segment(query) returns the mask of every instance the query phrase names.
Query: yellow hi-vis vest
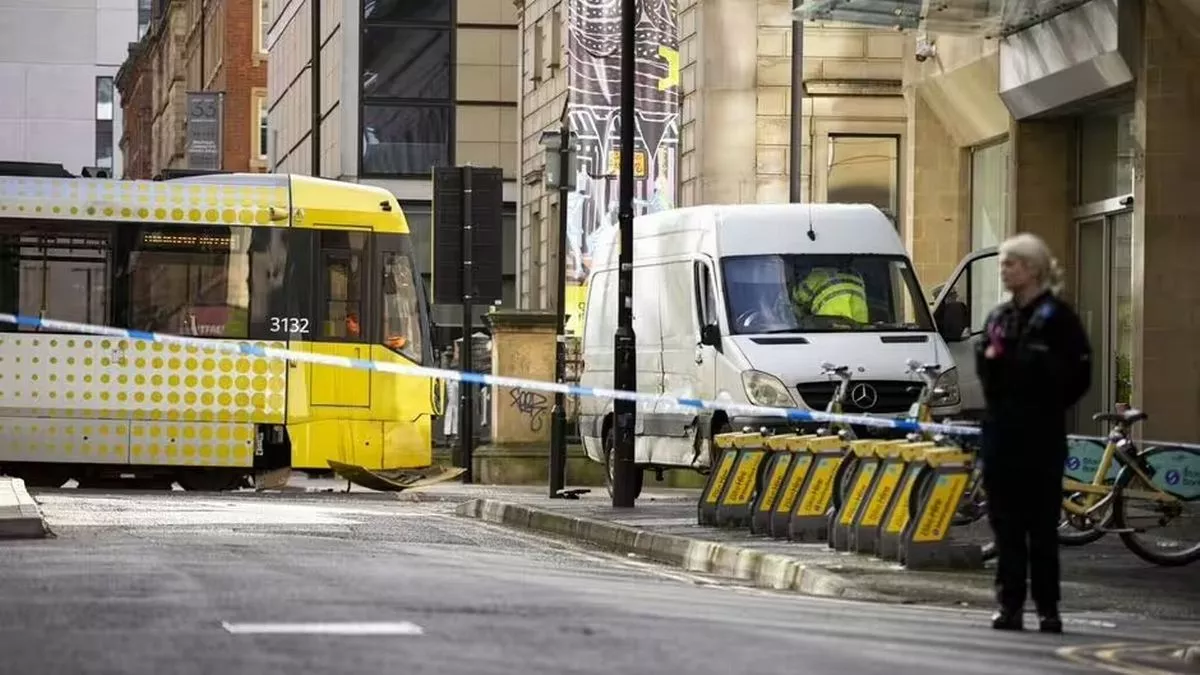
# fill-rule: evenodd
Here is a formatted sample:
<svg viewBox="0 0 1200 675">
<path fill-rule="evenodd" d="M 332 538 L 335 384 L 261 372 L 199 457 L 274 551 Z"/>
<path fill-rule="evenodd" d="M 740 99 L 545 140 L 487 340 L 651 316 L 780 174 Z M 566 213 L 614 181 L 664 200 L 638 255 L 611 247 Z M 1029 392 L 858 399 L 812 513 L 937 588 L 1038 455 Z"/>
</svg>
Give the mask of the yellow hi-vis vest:
<svg viewBox="0 0 1200 675">
<path fill-rule="evenodd" d="M 869 323 L 869 312 L 864 281 L 859 274 L 833 271 L 819 268 L 813 270 L 793 291 L 792 296 L 794 301 L 802 311 L 806 309 L 809 314 L 824 316 L 841 316 L 860 323 Z"/>
</svg>

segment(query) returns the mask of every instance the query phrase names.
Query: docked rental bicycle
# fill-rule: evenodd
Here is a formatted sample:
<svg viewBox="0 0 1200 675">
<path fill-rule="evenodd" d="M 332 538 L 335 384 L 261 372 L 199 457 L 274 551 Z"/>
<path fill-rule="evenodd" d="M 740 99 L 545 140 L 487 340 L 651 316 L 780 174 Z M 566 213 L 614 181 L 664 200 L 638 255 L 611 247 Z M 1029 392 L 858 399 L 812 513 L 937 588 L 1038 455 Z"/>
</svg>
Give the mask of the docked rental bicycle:
<svg viewBox="0 0 1200 675">
<path fill-rule="evenodd" d="M 981 519 L 986 514 L 986 495 L 984 491 L 977 443 L 963 443 L 959 440 L 951 440 L 946 434 L 931 434 L 915 433 L 908 437 L 913 441 L 931 441 L 942 447 L 955 448 L 975 455 L 966 489 L 951 522 L 954 527 L 968 525 Z M 942 392 L 935 387 L 942 370 L 937 364 L 922 364 L 914 359 L 906 361 L 908 372 L 920 378 L 923 385 L 909 416 L 910 421 L 921 423 L 932 422 L 932 400 Z M 926 467 L 921 470 L 915 478 L 910 498 L 910 513 L 916 514 L 917 506 L 934 479 L 933 468 Z M 956 424 L 952 421 L 943 421 L 943 424 Z"/>
<path fill-rule="evenodd" d="M 1127 548 L 1144 560 L 1163 566 L 1183 566 L 1200 559 L 1200 490 L 1190 495 L 1183 492 L 1194 469 L 1183 465 L 1172 467 L 1168 459 L 1172 453 L 1186 453 L 1200 464 L 1200 452 L 1161 446 L 1141 451 L 1128 435 L 1133 425 L 1148 418 L 1146 412 L 1121 406 L 1115 411 L 1093 414 L 1093 420 L 1112 423 L 1105 448 L 1091 482 L 1086 483 L 1065 477 L 1063 482 L 1065 518 L 1076 531 L 1074 544 L 1090 543 L 1111 532 L 1117 533 Z M 1164 528 L 1173 523 L 1179 528 L 1178 533 L 1159 543 L 1142 539 L 1153 528 Z M 1121 467 L 1114 480 L 1107 480 L 1114 461 Z M 1064 536 L 1060 528 L 1060 542 Z"/>
</svg>

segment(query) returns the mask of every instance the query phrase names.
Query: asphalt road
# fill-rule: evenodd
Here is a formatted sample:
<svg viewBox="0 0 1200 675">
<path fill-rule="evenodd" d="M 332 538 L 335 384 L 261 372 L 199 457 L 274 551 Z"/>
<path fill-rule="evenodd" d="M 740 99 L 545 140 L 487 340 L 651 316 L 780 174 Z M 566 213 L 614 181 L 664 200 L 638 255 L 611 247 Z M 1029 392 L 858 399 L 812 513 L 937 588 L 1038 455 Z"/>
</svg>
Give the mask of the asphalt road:
<svg viewBox="0 0 1200 675">
<path fill-rule="evenodd" d="M 648 564 L 596 553 L 454 517 L 451 504 L 395 503 L 336 495 L 283 497 L 108 493 L 63 490 L 38 493 L 56 539 L 0 542 L 0 673 L 145 674 L 383 673 L 476 675 L 550 673 L 557 675 L 787 673 L 846 675 L 1066 673 L 1096 672 L 1097 650 L 1112 669 L 1124 650 L 1140 648 L 1140 664 L 1176 643 L 1200 639 L 1200 626 L 1119 615 L 1070 615 L 1067 636 L 997 633 L 986 627 L 987 615 L 977 611 L 878 605 L 811 598 L 729 586 Z M 1140 665 L 1119 672 L 1150 673 Z M 1103 652 L 1113 642 L 1131 646 Z"/>
</svg>

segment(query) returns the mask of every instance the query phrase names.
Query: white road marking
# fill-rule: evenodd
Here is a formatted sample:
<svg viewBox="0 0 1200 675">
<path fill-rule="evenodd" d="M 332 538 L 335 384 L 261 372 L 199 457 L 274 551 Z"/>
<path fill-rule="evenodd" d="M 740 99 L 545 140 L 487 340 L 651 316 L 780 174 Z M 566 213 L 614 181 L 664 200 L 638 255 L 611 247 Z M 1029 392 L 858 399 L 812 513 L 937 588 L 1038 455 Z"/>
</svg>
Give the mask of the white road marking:
<svg viewBox="0 0 1200 675">
<path fill-rule="evenodd" d="M 92 527 L 97 526 L 152 527 L 177 526 L 248 525 L 356 525 L 363 523 L 363 517 L 402 518 L 406 517 L 425 518 L 434 517 L 431 513 L 388 509 L 329 505 L 309 502 L 227 499 L 146 499 L 56 495 L 43 497 L 41 501 L 48 520 L 52 526 Z"/>
<path fill-rule="evenodd" d="M 222 622 L 222 627 L 231 634 L 259 635 L 273 634 L 280 635 L 322 635 L 367 636 L 391 635 L 416 636 L 425 634 L 422 627 L 410 622 L 324 622 L 302 623 L 236 623 Z"/>
</svg>

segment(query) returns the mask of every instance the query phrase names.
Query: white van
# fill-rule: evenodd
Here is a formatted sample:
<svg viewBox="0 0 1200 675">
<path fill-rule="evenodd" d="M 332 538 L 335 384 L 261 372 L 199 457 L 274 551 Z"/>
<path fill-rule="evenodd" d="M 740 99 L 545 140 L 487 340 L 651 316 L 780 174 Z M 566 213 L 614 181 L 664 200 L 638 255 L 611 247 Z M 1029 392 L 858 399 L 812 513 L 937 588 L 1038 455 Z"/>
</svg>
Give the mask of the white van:
<svg viewBox="0 0 1200 675">
<path fill-rule="evenodd" d="M 854 382 L 846 412 L 904 416 L 919 393 L 920 381 L 906 372 L 907 359 L 941 365 L 943 372 L 933 413 L 940 418 L 961 412 L 955 364 L 935 325 L 907 253 L 892 221 L 872 205 L 783 204 L 775 205 L 712 205 L 671 210 L 637 218 L 634 224 L 633 314 L 639 392 L 768 406 L 824 409 L 836 384 L 820 374 L 823 361 L 852 366 Z M 707 468 L 712 435 L 731 429 L 784 426 L 782 418 L 730 417 L 719 411 L 686 410 L 665 402 L 637 405 L 635 461 L 645 469 Z M 612 388 L 618 289 L 618 249 L 611 229 L 598 244 L 591 271 L 584 320 L 582 386 Z M 865 281 L 870 317 L 866 324 L 839 317 L 805 315 L 802 319 L 791 309 L 792 292 L 814 268 L 856 272 Z M 578 424 L 585 449 L 590 459 L 609 464 L 614 435 L 611 399 L 581 399 Z"/>
</svg>

